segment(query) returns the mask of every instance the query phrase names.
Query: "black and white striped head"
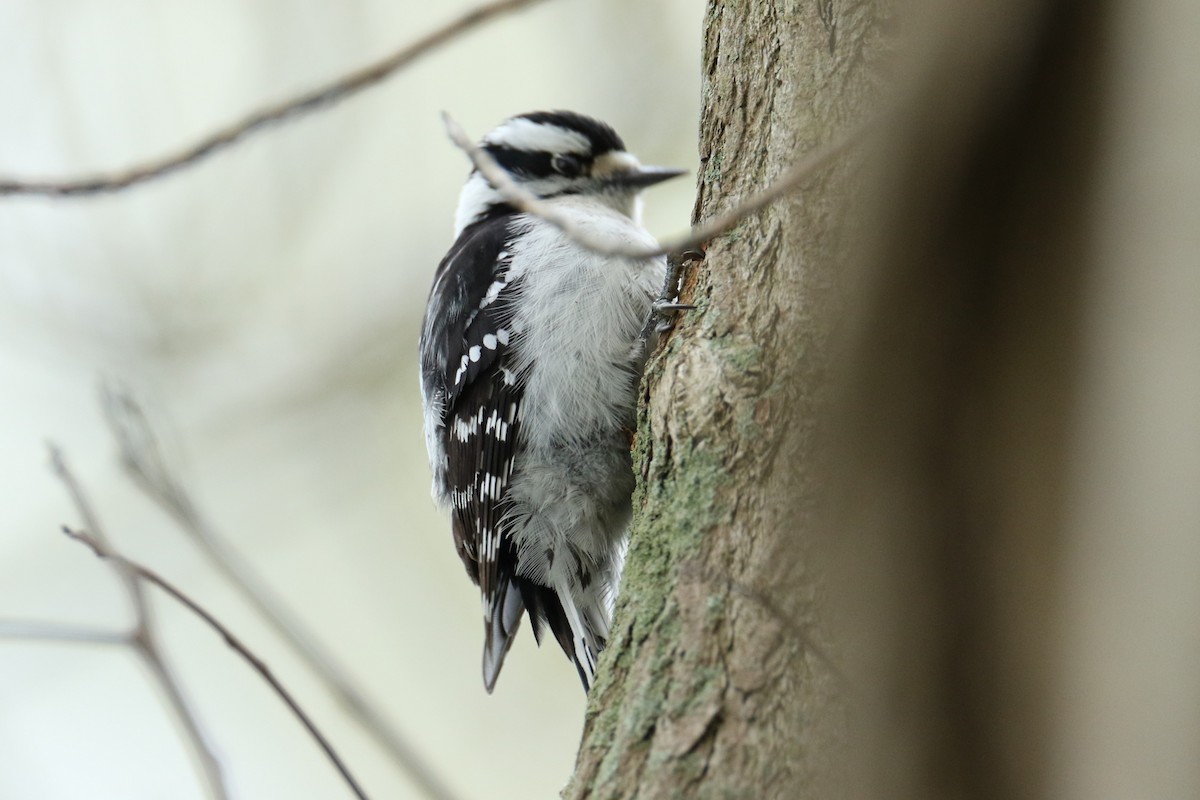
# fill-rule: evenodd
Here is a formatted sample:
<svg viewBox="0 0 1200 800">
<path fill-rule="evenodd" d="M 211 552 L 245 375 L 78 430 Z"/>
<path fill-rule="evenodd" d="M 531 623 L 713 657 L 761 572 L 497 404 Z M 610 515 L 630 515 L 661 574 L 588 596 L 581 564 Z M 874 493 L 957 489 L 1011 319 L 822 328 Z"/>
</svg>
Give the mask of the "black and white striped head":
<svg viewBox="0 0 1200 800">
<path fill-rule="evenodd" d="M 629 152 L 616 132 L 603 122 L 569 111 L 530 112 L 510 118 L 485 136 L 480 145 L 524 188 L 542 199 L 568 195 L 582 195 L 594 198 L 631 217 L 636 217 L 636 196 L 648 186 L 681 174 L 683 170 L 644 166 Z M 497 207 L 506 206 L 505 199 L 474 169 L 463 189 L 456 217 L 456 234 Z"/>
</svg>

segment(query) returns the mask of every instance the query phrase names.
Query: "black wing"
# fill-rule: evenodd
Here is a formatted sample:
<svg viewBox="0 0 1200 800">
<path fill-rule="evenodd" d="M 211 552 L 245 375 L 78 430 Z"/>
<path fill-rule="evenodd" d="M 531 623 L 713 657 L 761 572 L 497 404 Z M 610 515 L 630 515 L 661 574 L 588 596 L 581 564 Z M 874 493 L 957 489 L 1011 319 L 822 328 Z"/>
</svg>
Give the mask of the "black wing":
<svg viewBox="0 0 1200 800">
<path fill-rule="evenodd" d="M 507 341 L 496 340 L 496 346 L 489 349 L 485 337 L 502 329 L 510 310 L 509 298 L 516 286 L 510 285 L 508 243 L 513 214 L 509 212 L 492 215 L 465 228 L 439 266 L 427 305 L 420 344 L 422 388 L 427 411 L 437 412 L 425 423 L 443 424 L 448 418 L 448 414 L 479 376 L 494 368 L 497 358 L 507 351 Z M 441 466 L 435 464 L 435 478 Z"/>
<path fill-rule="evenodd" d="M 519 438 L 522 385 L 512 366 L 511 298 L 521 289 L 507 250 L 513 214 L 499 214 L 466 227 L 439 267 L 428 304 L 421 344 L 422 385 L 426 409 L 426 432 L 435 474 L 435 490 L 451 507 L 453 532 L 457 550 L 471 579 L 479 585 L 484 603 L 485 632 L 484 679 L 489 692 L 516 632 L 524 607 L 520 591 L 514 585 L 517 554 L 510 538 L 501 526 Z"/>
</svg>

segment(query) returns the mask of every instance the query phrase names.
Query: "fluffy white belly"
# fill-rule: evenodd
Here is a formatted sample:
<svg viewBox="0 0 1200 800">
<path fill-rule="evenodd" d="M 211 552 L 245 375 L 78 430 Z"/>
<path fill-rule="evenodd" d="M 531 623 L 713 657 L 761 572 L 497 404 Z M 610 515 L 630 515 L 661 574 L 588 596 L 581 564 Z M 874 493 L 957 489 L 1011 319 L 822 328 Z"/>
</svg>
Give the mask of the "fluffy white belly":
<svg viewBox="0 0 1200 800">
<path fill-rule="evenodd" d="M 516 371 L 523 381 L 522 430 L 526 445 L 535 449 L 555 441 L 588 438 L 632 424 L 637 387 L 644 358 L 641 334 L 666 275 L 665 258 L 635 260 L 595 254 L 570 241 L 559 229 L 540 220 L 531 220 L 528 234 L 512 252 L 512 270 L 522 276 L 522 299 L 512 320 Z M 576 217 L 576 224 L 618 242 L 646 247 L 657 246 L 653 238 L 631 219 L 595 202 L 567 199 L 557 202 L 562 210 Z"/>
</svg>

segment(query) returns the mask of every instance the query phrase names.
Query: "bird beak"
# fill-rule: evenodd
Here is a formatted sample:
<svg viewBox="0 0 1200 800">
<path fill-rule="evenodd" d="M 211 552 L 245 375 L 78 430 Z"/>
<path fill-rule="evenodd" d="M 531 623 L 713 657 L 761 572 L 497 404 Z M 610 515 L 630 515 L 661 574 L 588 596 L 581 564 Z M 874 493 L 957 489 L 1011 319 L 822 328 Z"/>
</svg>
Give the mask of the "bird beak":
<svg viewBox="0 0 1200 800">
<path fill-rule="evenodd" d="M 626 187 L 641 189 L 687 173 L 687 170 L 652 166 L 640 166 L 636 169 L 613 177 L 614 182 Z"/>
</svg>

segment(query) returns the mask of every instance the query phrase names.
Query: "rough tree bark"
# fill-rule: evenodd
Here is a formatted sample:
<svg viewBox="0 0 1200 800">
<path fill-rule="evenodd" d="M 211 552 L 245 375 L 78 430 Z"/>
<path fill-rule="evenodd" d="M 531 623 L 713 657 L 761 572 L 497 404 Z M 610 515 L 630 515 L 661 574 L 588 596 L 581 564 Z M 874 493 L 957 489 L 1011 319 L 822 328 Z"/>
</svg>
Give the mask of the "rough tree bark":
<svg viewBox="0 0 1200 800">
<path fill-rule="evenodd" d="M 712 797 L 790 797 L 813 780 L 829 740 L 836 678 L 817 645 L 820 585 L 807 560 L 813 430 L 826 356 L 828 303 L 846 170 L 832 165 L 790 198 L 752 217 L 710 245 L 705 262 L 687 280 L 684 299 L 700 306 L 681 321 L 650 369 L 634 452 L 640 475 L 627 565 L 613 631 L 590 702 L 575 778 L 565 795 L 573 798 Z M 859 116 L 868 91 L 865 51 L 875 33 L 868 7 L 836 11 L 834 2 L 710 1 L 706 15 L 697 220 L 711 217 L 766 186 L 805 152 L 840 135 Z"/>
</svg>

